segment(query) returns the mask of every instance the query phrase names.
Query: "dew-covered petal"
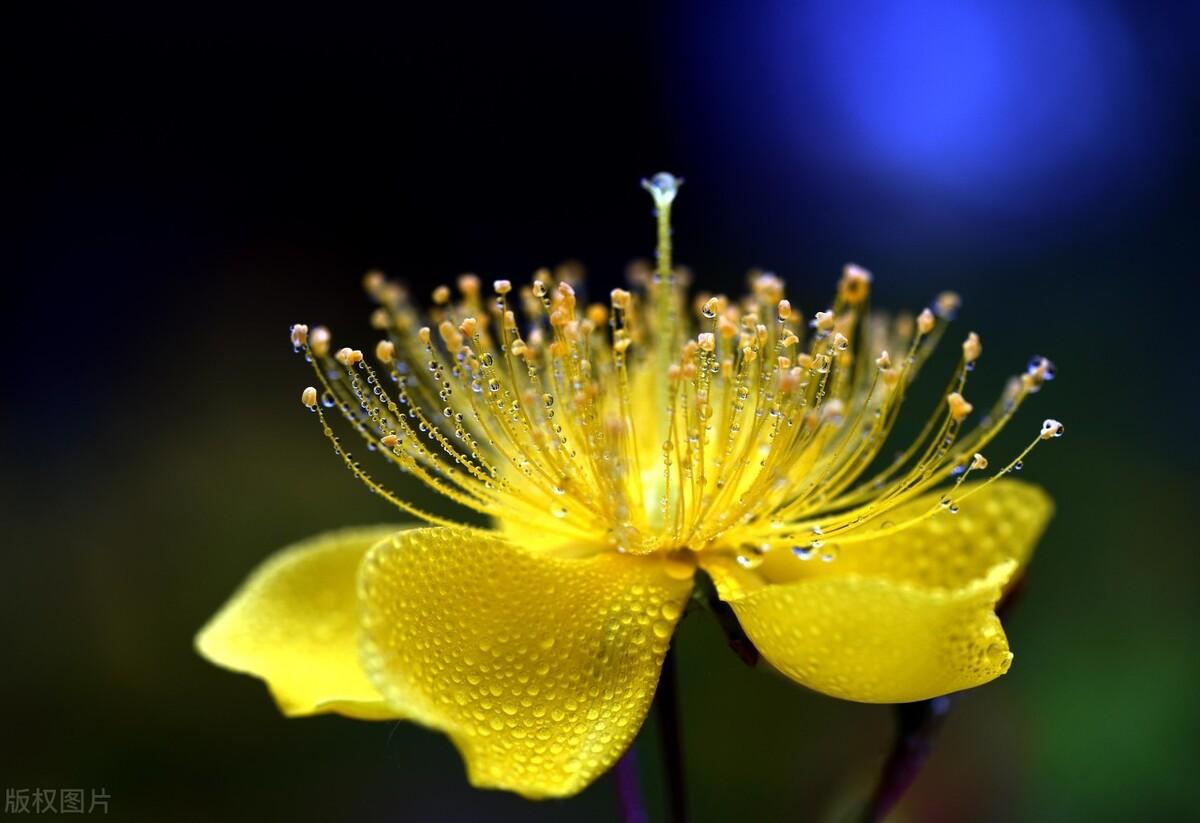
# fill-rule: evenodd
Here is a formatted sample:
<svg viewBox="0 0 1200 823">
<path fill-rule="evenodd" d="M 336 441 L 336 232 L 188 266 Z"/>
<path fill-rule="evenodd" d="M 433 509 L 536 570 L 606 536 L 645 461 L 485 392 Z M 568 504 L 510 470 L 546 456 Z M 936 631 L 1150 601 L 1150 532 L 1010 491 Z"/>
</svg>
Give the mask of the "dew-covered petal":
<svg viewBox="0 0 1200 823">
<path fill-rule="evenodd" d="M 672 577 L 661 559 L 604 552 L 584 557 L 567 557 L 523 548 L 495 534 L 466 529 L 432 528 L 403 532 L 371 549 L 361 571 L 360 592 L 364 610 L 364 663 L 374 683 L 393 706 L 411 718 L 448 734 L 462 753 L 472 785 L 511 790 L 533 799 L 576 794 L 612 765 L 636 736 L 651 702 L 670 637 L 691 590 L 691 574 Z"/>
<path fill-rule="evenodd" d="M 1013 657 L 994 608 L 1004 589 L 1026 563 L 1054 508 L 1041 488 L 1007 479 L 980 489 L 961 503 L 957 515 L 946 510 L 893 533 L 859 542 L 841 541 L 829 533 L 820 535 L 821 548 L 797 554 L 772 550 L 758 567 L 748 571 L 715 554 L 704 561 L 723 599 L 731 603 L 746 633 L 769 662 L 793 679 L 823 693 L 864 702 L 903 702 L 927 698 L 985 683 L 1006 671 Z M 902 506 L 873 525 L 882 531 L 937 507 L 941 491 Z M 958 497 L 976 486 L 963 486 Z"/>
<path fill-rule="evenodd" d="M 957 514 L 938 506 L 944 491 L 927 494 L 866 524 L 863 529 L 852 532 L 856 539 L 876 531 L 882 532 L 932 509 L 939 513 L 908 527 L 882 537 L 856 541 L 839 541 L 835 534 L 823 534 L 797 542 L 800 549 L 818 537 L 821 545 L 801 560 L 790 550 L 771 551 L 755 575 L 741 575 L 743 588 L 752 589 L 763 583 L 781 583 L 804 579 L 857 575 L 868 576 L 930 588 L 958 589 L 986 575 L 992 568 L 1010 559 L 1023 569 L 1053 512 L 1053 501 L 1040 487 L 1007 478 L 980 489 L 957 505 Z M 979 484 L 965 484 L 953 497 L 960 498 Z"/>
<path fill-rule="evenodd" d="M 896 703 L 926 699 L 986 683 L 1008 670 L 1012 658 L 1002 626 L 993 609 L 1017 566 L 1015 559 L 1000 563 L 976 581 L 955 589 L 927 589 L 896 581 L 851 574 L 760 586 L 749 593 L 738 581 L 739 571 L 725 560 L 714 557 L 703 562 L 725 600 L 729 601 L 743 629 L 765 659 L 786 676 L 817 691 L 839 698 L 871 703 Z"/>
<path fill-rule="evenodd" d="M 356 590 L 357 570 L 369 547 L 402 528 L 392 525 L 340 530 L 322 534 L 279 551 L 261 564 L 195 638 L 197 652 L 216 665 L 264 679 L 282 712 L 290 716 L 332 712 L 365 719 L 383 719 L 401 716 L 387 705 L 365 674 L 359 662 L 359 623 Z"/>
</svg>

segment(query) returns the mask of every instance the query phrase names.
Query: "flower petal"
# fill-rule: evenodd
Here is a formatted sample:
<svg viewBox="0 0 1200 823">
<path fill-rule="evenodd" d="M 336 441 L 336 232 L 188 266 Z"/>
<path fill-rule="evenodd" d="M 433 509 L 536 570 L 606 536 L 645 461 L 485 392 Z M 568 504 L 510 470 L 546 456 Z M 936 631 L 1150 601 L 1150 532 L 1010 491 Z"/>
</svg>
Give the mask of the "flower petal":
<svg viewBox="0 0 1200 823">
<path fill-rule="evenodd" d="M 1001 624 L 993 610 L 1003 587 L 1017 566 L 1014 560 L 996 566 L 985 578 L 956 591 L 923 589 L 878 578 L 851 575 L 765 586 L 730 601 L 743 629 L 765 659 L 785 675 L 810 688 L 835 697 L 870 703 L 895 703 L 922 700 L 982 684 L 1006 672 L 1012 658 Z M 720 560 L 704 564 L 720 588 L 726 572 Z"/>
<path fill-rule="evenodd" d="M 941 512 L 912 526 L 880 538 L 840 544 L 834 536 L 825 535 L 825 551 L 833 547 L 838 554 L 833 562 L 820 562 L 816 551 L 811 561 L 799 561 L 789 551 L 772 552 L 758 571 L 763 582 L 778 583 L 818 577 L 832 577 L 854 574 L 882 578 L 928 588 L 957 589 L 986 575 L 995 566 L 1013 558 L 1021 569 L 1026 565 L 1040 536 L 1053 513 L 1053 502 L 1040 487 L 1014 480 L 1000 480 L 979 490 L 961 503 L 958 513 Z M 942 491 L 924 496 L 885 515 L 879 524 L 900 523 L 937 507 Z M 976 488 L 978 484 L 965 484 L 956 497 Z"/>
<path fill-rule="evenodd" d="M 399 718 L 369 681 L 359 662 L 359 624 L 356 590 L 356 574 L 366 550 L 402 527 L 393 525 L 348 529 L 322 534 L 277 552 L 257 568 L 235 594 L 195 637 L 196 650 L 213 664 L 263 678 L 283 713 L 290 716 L 335 712 L 364 719 Z"/>
<path fill-rule="evenodd" d="M 635 737 L 650 705 L 670 637 L 691 590 L 691 574 L 672 577 L 661 559 L 603 552 L 584 557 L 567 557 L 526 549 L 491 533 L 465 529 L 433 528 L 403 532 L 371 549 L 361 571 L 360 592 L 364 607 L 364 663 L 374 683 L 392 704 L 408 716 L 449 735 L 463 755 L 472 785 L 512 790 L 532 799 L 577 793 L 612 765 Z"/>
<path fill-rule="evenodd" d="M 789 677 L 820 692 L 855 701 L 892 703 L 925 699 L 982 684 L 1007 671 L 1013 657 L 994 607 L 1005 587 L 1029 556 L 1053 509 L 1049 498 L 1038 488 L 1010 480 L 992 484 L 961 504 L 959 515 L 940 514 L 887 537 L 843 545 L 833 562 L 803 561 L 786 552 L 771 552 L 762 566 L 753 571 L 742 570 L 719 555 L 702 556 L 703 565 L 765 659 Z M 898 521 L 938 503 L 936 493 L 894 513 Z"/>
</svg>

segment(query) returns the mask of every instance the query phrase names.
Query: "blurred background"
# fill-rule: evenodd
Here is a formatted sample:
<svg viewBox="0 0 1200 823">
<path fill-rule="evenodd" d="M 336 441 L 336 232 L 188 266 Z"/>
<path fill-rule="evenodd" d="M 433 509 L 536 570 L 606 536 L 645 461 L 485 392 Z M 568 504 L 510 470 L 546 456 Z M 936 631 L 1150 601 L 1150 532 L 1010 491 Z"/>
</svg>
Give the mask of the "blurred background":
<svg viewBox="0 0 1200 823">
<path fill-rule="evenodd" d="M 265 554 L 318 530 L 394 517 L 341 467 L 296 399 L 308 376 L 285 338 L 290 322 L 328 323 L 343 340 L 372 341 L 360 274 L 374 266 L 424 289 L 464 271 L 523 280 L 537 267 L 577 258 L 606 292 L 631 258 L 652 252 L 653 228 L 639 178 L 665 167 L 687 178 L 676 209 L 677 255 L 708 287 L 737 290 L 751 265 L 778 271 L 803 307 L 821 307 L 849 259 L 875 272 L 877 305 L 917 309 L 945 287 L 964 295 L 958 329 L 979 331 L 986 348 L 975 391 L 994 392 L 1036 352 L 1056 361 L 1060 377 L 1029 404 L 995 454 L 1019 447 L 1049 415 L 1065 421 L 1068 435 L 1028 460 L 1023 476 L 1052 490 L 1059 506 L 1008 626 L 1016 657 L 1010 674 L 962 699 L 896 820 L 939 821 L 1188 819 L 1200 817 L 1198 706 L 1194 331 L 1200 205 L 1198 5 L 1087 0 L 687 4 L 663 2 L 529 6 L 278 9 L 95 6 L 5 18 L 4 332 L 13 361 L 5 388 L 0 616 L 3 638 L 1 785 L 108 789 L 111 815 L 128 819 L 611 820 L 618 810 L 610 776 L 571 801 L 536 804 L 468 787 L 450 742 L 414 726 L 280 717 L 260 683 L 210 667 L 192 652 L 192 635 Z M 696 819 L 828 820 L 865 790 L 890 744 L 890 709 L 828 700 L 740 664 L 703 613 L 686 619 L 679 637 L 689 790 Z M 639 740 L 644 782 L 657 818 L 661 783 L 652 723 Z"/>
</svg>

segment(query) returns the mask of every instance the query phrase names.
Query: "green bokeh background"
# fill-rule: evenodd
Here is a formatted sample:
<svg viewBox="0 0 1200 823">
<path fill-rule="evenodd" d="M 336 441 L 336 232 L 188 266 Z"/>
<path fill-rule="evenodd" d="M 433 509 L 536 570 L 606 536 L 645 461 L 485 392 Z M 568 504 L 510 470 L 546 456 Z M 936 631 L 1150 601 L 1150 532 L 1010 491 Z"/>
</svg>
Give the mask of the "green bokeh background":
<svg viewBox="0 0 1200 823">
<path fill-rule="evenodd" d="M 531 804 L 503 793 L 471 791 L 449 740 L 412 725 L 280 717 L 260 683 L 210 667 L 192 652 L 192 635 L 260 559 L 295 540 L 335 526 L 385 521 L 394 515 L 342 468 L 297 400 L 308 374 L 285 340 L 289 322 L 324 322 L 360 345 L 372 339 L 357 278 L 370 263 L 427 285 L 467 269 L 512 278 L 575 254 L 609 287 L 626 259 L 650 250 L 653 235 L 636 177 L 681 158 L 693 164 L 679 205 L 678 254 L 712 288 L 737 289 L 746 267 L 768 261 L 805 307 L 821 304 L 852 251 L 807 238 L 786 246 L 768 237 L 751 260 L 738 250 L 750 240 L 721 231 L 728 207 L 712 179 L 736 175 L 737 163 L 664 138 L 624 133 L 621 115 L 654 112 L 653 92 L 639 103 L 594 103 L 612 122 L 609 161 L 555 148 L 546 160 L 580 169 L 571 186 L 544 197 L 529 191 L 534 165 L 477 178 L 478 165 L 444 169 L 442 193 L 404 185 L 402 160 L 374 184 L 392 206 L 337 197 L 284 206 L 304 188 L 263 195 L 253 177 L 240 188 L 225 178 L 159 200 L 151 163 L 113 196 L 117 217 L 87 223 L 108 206 L 95 170 L 59 197 L 90 204 L 87 219 L 33 200 L 43 245 L 71 265 L 55 271 L 21 259 L 16 323 L 36 336 L 13 344 L 10 369 L 21 372 L 5 410 L 6 454 L 0 505 L 4 537 L 0 611 L 4 632 L 2 786 L 108 788 L 113 816 L 130 819 L 612 820 L 618 811 L 611 776 L 569 801 Z M 972 381 L 987 397 L 1036 350 L 1054 357 L 1060 373 L 991 451 L 992 462 L 1017 449 L 1050 415 L 1066 422 L 1067 436 L 1034 453 L 1023 476 L 1051 490 L 1059 509 L 1037 552 L 1023 599 L 1007 623 L 1016 658 L 1010 673 L 958 702 L 931 759 L 895 819 L 929 821 L 1189 819 L 1200 815 L 1196 629 L 1199 624 L 1192 342 L 1194 203 L 1189 196 L 1120 236 L 1076 224 L 1053 247 L 996 260 L 949 243 L 918 253 L 877 243 L 862 261 L 876 272 L 878 305 L 919 308 L 941 287 L 957 288 L 966 300 L 958 328 L 982 333 L 986 356 Z M 739 663 L 705 613 L 686 618 L 678 637 L 690 799 L 698 820 L 828 820 L 863 793 L 891 741 L 890 709 L 831 700 Z M 661 777 L 652 722 L 637 743 L 651 811 L 659 819 Z M 190 44 L 182 63 L 215 64 L 216 40 Z M 217 202 L 242 210 L 232 237 L 210 211 Z M 99 168 L 104 159 L 81 149 L 68 171 Z M 347 106 L 317 92 L 316 109 L 340 117 Z M 393 485 L 420 501 L 426 492 L 396 477 Z M 493 148 L 478 164 L 503 165 L 504 155 Z M 518 212 L 498 218 L 511 192 Z M 451 96 L 467 81 L 443 79 Z M 441 208 L 419 208 L 432 195 Z"/>
</svg>

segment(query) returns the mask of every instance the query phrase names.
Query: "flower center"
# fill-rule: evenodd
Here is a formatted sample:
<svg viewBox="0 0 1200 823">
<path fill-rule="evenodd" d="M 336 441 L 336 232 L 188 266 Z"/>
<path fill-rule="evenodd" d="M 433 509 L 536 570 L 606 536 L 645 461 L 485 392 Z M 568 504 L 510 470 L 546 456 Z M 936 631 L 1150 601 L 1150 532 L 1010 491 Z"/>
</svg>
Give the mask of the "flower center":
<svg viewBox="0 0 1200 823">
<path fill-rule="evenodd" d="M 685 549 L 729 551 L 750 568 L 767 552 L 786 547 L 803 560 L 834 539 L 843 545 L 897 528 L 885 515 L 950 477 L 957 479 L 942 508 L 950 512 L 973 491 L 961 487 L 968 475 L 987 467 L 981 452 L 1026 398 L 1054 376 L 1050 361 L 1037 357 L 972 431 L 963 429 L 974 408 L 964 395 L 967 377 L 983 351 L 977 334 L 969 334 L 940 406 L 915 441 L 882 469 L 875 465 L 912 383 L 958 307 L 958 297 L 946 292 L 916 316 L 887 317 L 869 312 L 870 274 L 859 266 L 846 265 L 833 304 L 805 321 L 784 295 L 784 281 L 769 272 L 751 272 L 749 294 L 737 300 L 702 292 L 688 303 L 689 274 L 672 264 L 670 214 L 680 180 L 663 173 L 644 183 L 654 199 L 659 229 L 656 264 L 631 266 L 632 290 L 613 289 L 606 302 L 583 302 L 587 284 L 577 266 L 539 271 L 526 288 L 498 279 L 488 299 L 474 274 L 458 278 L 457 293 L 438 285 L 426 316 L 418 315 L 403 287 L 374 272 L 365 277 L 366 290 L 378 304 L 371 323 L 387 335 L 375 348 L 378 370 L 355 348 L 332 352 L 328 329 L 293 326 L 292 343 L 311 361 L 318 384 L 302 394 L 342 459 L 365 484 L 401 509 L 433 524 L 452 525 L 456 521 L 419 507 L 376 482 L 341 444 L 323 410 L 337 407 L 369 449 L 445 498 L 534 542 L 594 546 L 635 554 Z M 1037 439 L 991 480 L 1014 469 L 1039 441 L 1061 433 L 1061 425 L 1049 420 Z"/>
</svg>

